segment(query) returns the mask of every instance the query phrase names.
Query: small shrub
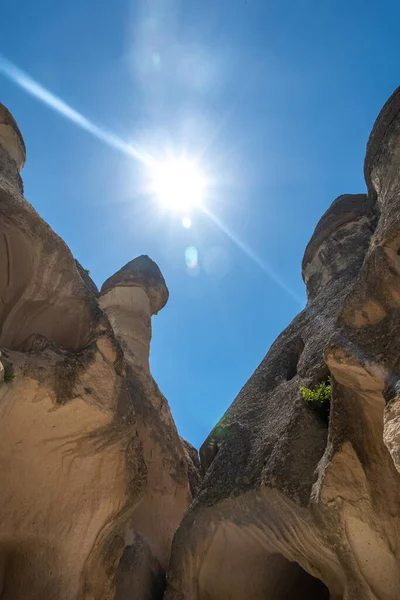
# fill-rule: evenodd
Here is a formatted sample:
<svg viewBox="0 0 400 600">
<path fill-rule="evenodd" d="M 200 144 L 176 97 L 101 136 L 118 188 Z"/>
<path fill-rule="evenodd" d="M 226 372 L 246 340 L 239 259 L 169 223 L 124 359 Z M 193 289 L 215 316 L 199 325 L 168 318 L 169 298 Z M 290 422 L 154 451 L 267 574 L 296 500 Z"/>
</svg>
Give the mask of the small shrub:
<svg viewBox="0 0 400 600">
<path fill-rule="evenodd" d="M 89 277 L 91 273 L 90 269 L 84 269 L 84 270 Z"/>
<path fill-rule="evenodd" d="M 6 366 L 4 368 L 4 382 L 7 383 L 11 383 L 14 379 L 15 375 L 12 366 Z"/>
<path fill-rule="evenodd" d="M 327 380 L 316 385 L 314 389 L 311 389 L 301 386 L 300 391 L 303 398 L 316 413 L 319 417 L 327 423 L 329 422 L 331 394 L 331 382 L 329 377 Z"/>
</svg>

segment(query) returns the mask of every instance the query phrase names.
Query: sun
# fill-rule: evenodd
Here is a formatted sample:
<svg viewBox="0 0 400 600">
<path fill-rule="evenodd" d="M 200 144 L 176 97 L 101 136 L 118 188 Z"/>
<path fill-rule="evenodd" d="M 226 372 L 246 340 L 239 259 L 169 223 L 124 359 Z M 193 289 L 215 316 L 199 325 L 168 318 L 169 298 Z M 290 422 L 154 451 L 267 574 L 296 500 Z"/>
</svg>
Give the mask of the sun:
<svg viewBox="0 0 400 600">
<path fill-rule="evenodd" d="M 201 206 L 204 199 L 207 185 L 207 180 L 199 165 L 196 162 L 184 157 L 166 159 L 162 161 L 158 161 L 151 167 L 149 175 L 150 183 L 150 193 L 155 196 L 160 205 L 171 210 L 187 214 L 195 208 Z"/>
</svg>

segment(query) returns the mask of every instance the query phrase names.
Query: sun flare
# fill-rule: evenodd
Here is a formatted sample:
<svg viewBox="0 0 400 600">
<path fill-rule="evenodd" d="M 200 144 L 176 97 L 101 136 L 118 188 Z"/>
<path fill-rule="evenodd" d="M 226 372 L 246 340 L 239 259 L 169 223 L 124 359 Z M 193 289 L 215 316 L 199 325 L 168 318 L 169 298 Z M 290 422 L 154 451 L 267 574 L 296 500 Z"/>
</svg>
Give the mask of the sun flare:
<svg viewBox="0 0 400 600">
<path fill-rule="evenodd" d="M 150 173 L 150 191 L 162 206 L 171 210 L 179 212 L 188 213 L 193 209 L 200 206 L 203 202 L 207 185 L 207 181 L 205 176 L 198 164 L 194 161 L 181 157 L 183 158 L 171 158 L 161 161 L 152 166 Z"/>
</svg>

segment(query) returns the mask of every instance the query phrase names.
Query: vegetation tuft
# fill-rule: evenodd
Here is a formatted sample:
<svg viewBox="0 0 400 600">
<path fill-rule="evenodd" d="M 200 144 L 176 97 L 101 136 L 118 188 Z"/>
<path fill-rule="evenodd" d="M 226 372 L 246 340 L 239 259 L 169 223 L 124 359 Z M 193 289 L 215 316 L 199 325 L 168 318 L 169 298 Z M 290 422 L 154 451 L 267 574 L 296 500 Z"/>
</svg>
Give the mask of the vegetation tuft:
<svg viewBox="0 0 400 600">
<path fill-rule="evenodd" d="M 11 383 L 14 379 L 15 375 L 12 366 L 6 366 L 4 368 L 4 382 L 7 383 Z"/>
<path fill-rule="evenodd" d="M 331 381 L 329 377 L 327 380 L 318 384 L 312 389 L 301 386 L 300 391 L 303 398 L 309 405 L 312 410 L 325 422 L 329 422 L 331 394 Z"/>
</svg>

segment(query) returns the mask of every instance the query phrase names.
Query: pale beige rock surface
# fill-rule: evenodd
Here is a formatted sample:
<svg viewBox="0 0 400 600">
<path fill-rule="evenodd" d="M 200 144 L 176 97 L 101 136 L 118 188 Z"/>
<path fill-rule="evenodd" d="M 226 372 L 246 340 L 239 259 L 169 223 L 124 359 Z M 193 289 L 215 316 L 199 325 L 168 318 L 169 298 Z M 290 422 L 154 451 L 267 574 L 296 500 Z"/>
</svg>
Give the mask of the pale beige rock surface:
<svg viewBox="0 0 400 600">
<path fill-rule="evenodd" d="M 157 600 L 162 598 L 172 537 L 191 499 L 188 474 L 189 464 L 166 401 L 150 374 L 148 364 L 152 314 L 163 307 L 168 296 L 164 280 L 161 292 L 152 276 L 158 268 L 148 258 L 132 261 L 139 271 L 142 286 L 111 285 L 101 297 L 99 307 L 97 288 L 64 244 L 23 197 L 19 171 L 25 160 L 24 144 L 14 120 L 4 107 L 0 107 L 0 472 L 0 600 Z"/>
</svg>

